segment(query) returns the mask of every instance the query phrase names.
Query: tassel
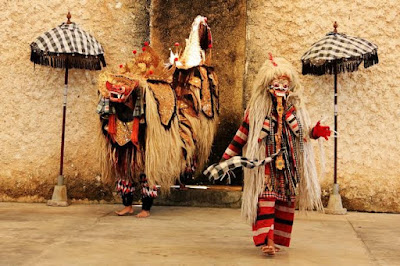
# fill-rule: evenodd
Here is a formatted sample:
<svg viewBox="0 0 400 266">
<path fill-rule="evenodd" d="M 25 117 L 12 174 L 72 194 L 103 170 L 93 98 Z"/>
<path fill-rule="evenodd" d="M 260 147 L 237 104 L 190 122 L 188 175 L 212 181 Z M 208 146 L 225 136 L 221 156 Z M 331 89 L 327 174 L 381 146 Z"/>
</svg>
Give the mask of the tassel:
<svg viewBox="0 0 400 266">
<path fill-rule="evenodd" d="M 95 56 L 90 56 L 86 57 L 85 55 L 76 54 L 75 56 L 69 56 L 69 68 L 73 68 L 95 70 L 101 70 L 101 65 L 106 66 L 106 61 L 105 63 L 104 55 L 102 54 Z M 49 65 L 55 68 L 65 68 L 65 56 L 58 56 L 54 53 L 45 54 L 41 51 L 36 51 L 36 49 L 31 49 L 31 55 L 30 59 L 34 64 Z"/>
<path fill-rule="evenodd" d="M 360 64 L 364 61 L 364 68 L 367 68 L 375 64 L 379 63 L 377 52 L 376 51 L 372 53 L 364 55 L 358 58 L 353 58 L 345 62 L 343 58 L 336 61 L 337 73 L 346 72 L 353 72 L 358 70 Z M 334 74 L 335 62 L 327 63 L 320 66 L 316 66 L 311 64 L 312 63 L 307 63 L 303 62 L 302 67 L 302 74 L 304 75 L 308 74 L 320 76 L 326 74 Z"/>
<path fill-rule="evenodd" d="M 108 133 L 111 135 L 117 134 L 116 133 L 116 122 L 115 118 L 116 120 L 115 114 L 111 114 L 112 115 L 109 115 L 108 129 Z"/>
<path fill-rule="evenodd" d="M 138 140 L 139 132 L 139 121 L 140 121 L 139 117 L 134 117 L 132 129 L 131 138 L 132 143 L 133 143 L 137 148 L 139 144 Z"/>
</svg>

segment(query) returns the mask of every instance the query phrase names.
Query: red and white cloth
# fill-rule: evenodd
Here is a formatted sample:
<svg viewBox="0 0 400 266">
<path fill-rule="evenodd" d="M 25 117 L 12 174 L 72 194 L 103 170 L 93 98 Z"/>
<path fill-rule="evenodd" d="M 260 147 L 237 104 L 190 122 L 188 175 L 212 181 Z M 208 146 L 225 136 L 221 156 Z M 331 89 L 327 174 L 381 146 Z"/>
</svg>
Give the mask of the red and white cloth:
<svg viewBox="0 0 400 266">
<path fill-rule="evenodd" d="M 286 246 L 290 246 L 291 235 L 294 217 L 295 207 L 294 202 L 284 202 L 272 197 L 266 198 L 259 197 L 258 204 L 257 217 L 255 222 L 253 225 L 253 240 L 256 246 L 266 245 L 269 239 L 273 240 L 275 244 Z"/>
</svg>

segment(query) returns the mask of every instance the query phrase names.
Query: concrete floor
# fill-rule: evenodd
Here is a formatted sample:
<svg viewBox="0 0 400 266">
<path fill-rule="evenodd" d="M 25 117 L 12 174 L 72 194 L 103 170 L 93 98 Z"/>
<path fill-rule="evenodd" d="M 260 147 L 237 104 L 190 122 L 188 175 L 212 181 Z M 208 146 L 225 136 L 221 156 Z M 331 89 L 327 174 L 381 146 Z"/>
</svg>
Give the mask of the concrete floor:
<svg viewBox="0 0 400 266">
<path fill-rule="evenodd" d="M 112 213 L 122 205 L 72 205 L 68 207 L 48 207 L 42 204 L 0 203 L 0 265 L 161 265 L 331 265 L 400 265 L 400 214 L 388 214 L 350 213 L 344 216 L 336 216 L 313 213 L 307 216 L 296 214 L 291 247 L 283 250 L 274 257 L 265 257 L 252 243 L 250 227 L 240 219 L 240 210 L 233 209 L 179 207 L 153 207 L 152 216 L 146 219 L 139 219 L 132 216 L 118 217 Z"/>
</svg>

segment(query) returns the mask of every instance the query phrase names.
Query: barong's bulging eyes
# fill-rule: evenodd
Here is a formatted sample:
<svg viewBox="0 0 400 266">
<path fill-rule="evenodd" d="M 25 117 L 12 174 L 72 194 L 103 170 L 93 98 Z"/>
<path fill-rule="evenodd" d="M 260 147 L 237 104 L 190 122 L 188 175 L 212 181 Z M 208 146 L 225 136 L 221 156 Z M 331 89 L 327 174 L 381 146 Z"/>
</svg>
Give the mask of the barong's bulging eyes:
<svg viewBox="0 0 400 266">
<path fill-rule="evenodd" d="M 138 85 L 138 82 L 132 83 L 132 87 L 124 85 L 125 84 L 111 84 L 111 83 L 107 81 L 106 86 L 110 94 L 109 98 L 111 102 L 114 102 L 121 103 L 125 102 L 132 92 Z"/>
</svg>

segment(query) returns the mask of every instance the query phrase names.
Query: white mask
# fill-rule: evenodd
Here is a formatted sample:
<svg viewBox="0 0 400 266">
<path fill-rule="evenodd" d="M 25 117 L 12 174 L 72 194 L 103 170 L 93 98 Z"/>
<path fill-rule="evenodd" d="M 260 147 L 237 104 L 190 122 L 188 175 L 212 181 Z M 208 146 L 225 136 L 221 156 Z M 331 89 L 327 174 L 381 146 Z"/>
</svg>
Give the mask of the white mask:
<svg viewBox="0 0 400 266">
<path fill-rule="evenodd" d="M 280 77 L 273 79 L 269 85 L 269 90 L 272 95 L 276 97 L 284 97 L 286 100 L 286 98 L 289 94 L 290 80 L 286 77 Z"/>
</svg>

